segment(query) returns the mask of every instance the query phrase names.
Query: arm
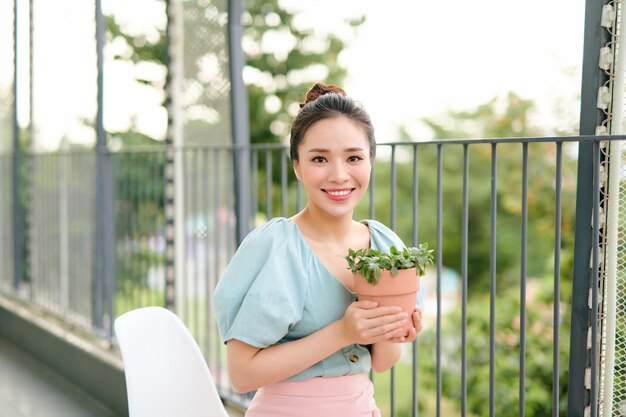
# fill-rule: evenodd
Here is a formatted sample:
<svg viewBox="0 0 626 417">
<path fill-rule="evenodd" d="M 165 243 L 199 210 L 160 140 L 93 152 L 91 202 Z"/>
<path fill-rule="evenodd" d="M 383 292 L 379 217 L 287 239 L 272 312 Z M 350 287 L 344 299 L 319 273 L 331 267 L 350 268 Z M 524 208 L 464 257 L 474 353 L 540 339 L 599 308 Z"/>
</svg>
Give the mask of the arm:
<svg viewBox="0 0 626 417">
<path fill-rule="evenodd" d="M 406 319 L 406 314 L 395 307 L 376 307 L 376 303 L 368 301 L 356 301 L 349 306 L 343 318 L 301 339 L 264 348 L 258 348 L 232 338 L 227 344 L 227 355 L 228 371 L 233 389 L 242 393 L 283 380 L 302 371 L 329 356 L 345 346 L 356 343 L 363 344 L 372 344 L 398 338 L 398 330 Z"/>
<path fill-rule="evenodd" d="M 371 349 L 372 365 L 372 369 L 378 373 L 383 372 L 391 368 L 399 360 L 401 353 L 400 343 L 411 342 L 416 339 L 417 334 L 422 330 L 422 321 L 421 310 L 417 305 L 412 317 L 414 327 L 410 329 L 408 336 L 399 337 L 386 341 L 373 344 Z"/>
</svg>

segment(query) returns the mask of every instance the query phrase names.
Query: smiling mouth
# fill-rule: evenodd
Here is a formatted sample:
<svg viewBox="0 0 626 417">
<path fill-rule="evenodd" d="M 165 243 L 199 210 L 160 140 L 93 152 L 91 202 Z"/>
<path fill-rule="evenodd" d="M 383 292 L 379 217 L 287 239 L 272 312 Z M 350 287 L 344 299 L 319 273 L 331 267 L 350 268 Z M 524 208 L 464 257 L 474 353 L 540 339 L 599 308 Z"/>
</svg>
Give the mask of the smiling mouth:
<svg viewBox="0 0 626 417">
<path fill-rule="evenodd" d="M 327 194 L 332 197 L 339 197 L 337 198 L 345 197 L 352 193 L 353 189 L 355 188 L 349 188 L 351 189 L 333 190 L 329 190 L 323 189 L 323 191 Z"/>
</svg>

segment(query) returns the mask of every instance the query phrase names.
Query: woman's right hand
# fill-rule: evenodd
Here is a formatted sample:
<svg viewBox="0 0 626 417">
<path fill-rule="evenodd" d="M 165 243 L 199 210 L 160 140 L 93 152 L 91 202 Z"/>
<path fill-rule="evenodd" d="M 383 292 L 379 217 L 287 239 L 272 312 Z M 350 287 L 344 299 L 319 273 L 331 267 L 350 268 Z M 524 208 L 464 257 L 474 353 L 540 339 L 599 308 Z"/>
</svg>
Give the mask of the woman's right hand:
<svg viewBox="0 0 626 417">
<path fill-rule="evenodd" d="M 405 332 L 402 328 L 409 318 L 406 312 L 403 312 L 401 308 L 396 306 L 379 307 L 375 301 L 362 300 L 356 301 L 349 305 L 343 317 L 340 321 L 342 326 L 343 334 L 346 337 L 349 344 L 371 344 L 394 339 L 402 336 Z"/>
</svg>

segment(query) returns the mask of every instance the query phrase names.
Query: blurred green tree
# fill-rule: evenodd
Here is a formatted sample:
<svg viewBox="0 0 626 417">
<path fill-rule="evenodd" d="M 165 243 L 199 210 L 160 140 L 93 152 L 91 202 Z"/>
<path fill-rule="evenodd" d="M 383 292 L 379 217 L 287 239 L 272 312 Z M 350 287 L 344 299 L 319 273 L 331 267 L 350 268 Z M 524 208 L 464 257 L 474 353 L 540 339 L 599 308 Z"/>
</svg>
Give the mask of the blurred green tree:
<svg viewBox="0 0 626 417">
<path fill-rule="evenodd" d="M 444 140 L 470 138 L 506 138 L 540 136 L 543 132 L 530 122 L 534 106 L 532 101 L 523 99 L 511 92 L 503 98 L 495 98 L 469 111 L 450 111 L 441 117 L 424 119 L 424 123 L 432 130 L 434 139 Z M 528 271 L 530 276 L 541 276 L 550 268 L 554 246 L 554 231 L 556 148 L 553 143 L 534 143 L 528 145 L 528 242 Z M 520 265 L 522 193 L 522 145 L 518 143 L 501 143 L 497 147 L 497 268 L 500 279 L 516 282 Z M 491 144 L 477 144 L 469 146 L 468 156 L 469 162 L 468 177 L 469 267 L 473 286 L 482 292 L 488 283 L 490 238 Z M 442 145 L 443 246 L 443 264 L 456 270 L 461 271 L 461 244 L 456 237 L 461 235 L 463 145 Z M 437 164 L 437 149 L 427 142 L 418 148 L 419 178 L 419 240 L 426 240 L 434 244 L 436 237 L 436 225 L 428 213 L 435 213 L 437 186 L 435 172 Z M 573 231 L 575 207 L 576 159 L 569 145 L 565 143 L 563 153 L 562 222 L 563 278 L 570 277 L 569 262 L 573 248 Z M 405 231 L 404 239 L 410 241 L 412 201 L 412 159 L 410 163 L 398 164 L 397 186 L 398 230 Z M 385 161 L 378 161 L 376 183 L 388 184 L 390 167 Z M 389 215 L 389 205 L 384 198 L 376 202 L 376 212 L 385 218 Z M 412 140 L 406 129 L 401 129 L 402 138 Z"/>
<path fill-rule="evenodd" d="M 332 33 L 297 23 L 298 11 L 285 8 L 276 0 L 255 1 L 245 0 L 242 21 L 244 29 L 242 44 L 246 61 L 244 76 L 248 91 L 251 143 L 276 143 L 288 137 L 291 120 L 297 111 L 298 105 L 313 82 L 320 81 L 342 84 L 347 72 L 337 58 L 364 19 L 360 17 L 347 19 L 343 28 L 335 28 Z M 194 97 L 185 107 L 195 106 L 193 114 L 207 115 L 207 117 L 187 116 L 189 131 L 185 139 L 198 143 L 207 143 L 206 130 L 212 125 L 229 122 L 230 97 L 221 93 L 229 84 L 229 77 L 226 34 L 224 22 L 227 18 L 225 2 L 184 2 L 185 36 L 186 42 L 184 64 L 185 79 L 183 88 L 187 98 Z M 133 63 L 136 82 L 149 86 L 162 93 L 164 106 L 165 69 L 167 57 L 165 25 L 156 26 L 147 33 L 138 33 L 134 26 L 122 23 L 116 14 L 106 16 L 109 44 L 115 45 L 114 59 Z M 161 76 L 148 77 L 146 68 L 156 65 L 161 68 Z M 210 139 L 211 143 L 231 140 L 221 135 Z M 162 4 L 165 14 L 165 1 L 153 0 Z M 211 70 L 211 77 L 206 76 L 209 66 Z M 208 118 L 217 111 L 217 116 Z"/>
</svg>

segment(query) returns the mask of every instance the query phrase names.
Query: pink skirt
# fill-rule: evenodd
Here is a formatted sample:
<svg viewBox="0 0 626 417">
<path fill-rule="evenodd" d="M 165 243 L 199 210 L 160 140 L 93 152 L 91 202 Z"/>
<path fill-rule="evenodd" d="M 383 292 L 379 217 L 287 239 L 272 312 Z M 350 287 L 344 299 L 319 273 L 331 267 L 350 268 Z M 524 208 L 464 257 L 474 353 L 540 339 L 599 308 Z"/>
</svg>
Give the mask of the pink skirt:
<svg viewBox="0 0 626 417">
<path fill-rule="evenodd" d="M 285 381 L 270 385 L 259 389 L 253 398 L 244 417 L 376 417 L 380 417 L 380 411 L 376 406 L 373 394 L 373 385 L 365 373 L 355 375 L 327 378 L 318 377 L 300 381 Z"/>
</svg>

